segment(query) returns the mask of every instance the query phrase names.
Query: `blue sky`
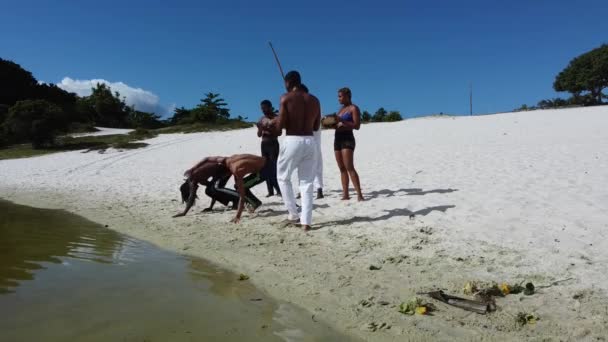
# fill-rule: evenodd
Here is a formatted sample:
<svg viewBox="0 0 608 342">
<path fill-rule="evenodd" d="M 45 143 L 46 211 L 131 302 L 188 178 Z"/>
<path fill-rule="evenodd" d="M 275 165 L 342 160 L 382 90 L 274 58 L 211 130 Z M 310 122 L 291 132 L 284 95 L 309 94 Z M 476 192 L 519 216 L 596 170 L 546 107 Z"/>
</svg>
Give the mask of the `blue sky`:
<svg viewBox="0 0 608 342">
<path fill-rule="evenodd" d="M 553 78 L 573 57 L 608 42 L 608 1 L 590 0 L 583 3 L 562 0 L 460 1 L 312 1 L 290 2 L 246 1 L 21 1 L 4 2 L 0 16 L 0 57 L 13 60 L 32 72 L 37 79 L 58 84 L 67 77 L 73 80 L 103 79 L 113 83 L 123 82 L 126 95 L 147 97 L 148 104 L 166 110 L 174 105 L 193 107 L 207 91 L 220 92 L 228 102 L 233 114 L 258 118 L 260 100 L 267 98 L 276 104 L 284 87 L 267 42 L 273 41 L 285 70 L 298 69 L 312 92 L 321 99 L 323 113 L 337 110 L 336 90 L 346 85 L 352 89 L 354 102 L 373 113 L 379 106 L 410 116 L 438 113 L 468 114 L 468 84 L 472 81 L 474 89 L 474 113 L 486 113 L 512 110 L 524 103 L 534 104 L 541 99 L 558 96 L 552 89 Z"/>
</svg>

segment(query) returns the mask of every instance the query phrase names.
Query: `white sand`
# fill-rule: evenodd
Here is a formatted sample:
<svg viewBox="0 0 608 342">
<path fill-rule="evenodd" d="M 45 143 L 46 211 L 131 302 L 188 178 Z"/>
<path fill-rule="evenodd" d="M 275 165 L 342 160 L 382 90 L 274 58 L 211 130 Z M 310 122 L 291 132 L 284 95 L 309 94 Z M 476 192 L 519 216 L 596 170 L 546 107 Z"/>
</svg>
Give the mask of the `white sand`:
<svg viewBox="0 0 608 342">
<path fill-rule="evenodd" d="M 307 234 L 294 229 L 281 229 L 273 223 L 285 218 L 279 198 L 264 200 L 265 184 L 254 189 L 265 202 L 254 218 L 246 213 L 240 226 L 227 223 L 234 212 L 200 213 L 209 200 L 199 190 L 200 202 L 186 218 L 169 218 L 184 208 L 177 200 L 183 171 L 206 155 L 229 155 L 237 153 L 259 153 L 259 144 L 254 129 L 212 133 L 163 135 L 150 140 L 147 148 L 121 152 L 109 149 L 105 154 L 73 152 L 0 162 L 0 197 L 26 204 L 68 209 L 118 230 L 176 251 L 197 255 L 250 276 L 253 282 L 271 295 L 299 304 L 312 312 L 316 320 L 324 320 L 347 332 L 371 340 L 588 340 L 608 336 L 608 268 L 608 106 L 602 107 L 539 111 L 470 117 L 419 118 L 396 123 L 364 125 L 358 133 L 355 160 L 368 202 L 340 201 L 339 173 L 333 158 L 333 132 L 325 131 L 323 138 L 327 198 L 316 202 L 313 220 L 320 229 Z M 511 282 L 532 281 L 537 286 L 572 277 L 533 296 L 512 295 L 498 300 L 499 311 L 485 317 L 440 304 L 434 316 L 404 316 L 395 307 L 419 291 L 441 288 L 458 295 L 467 280 Z M 515 315 L 522 310 L 540 315 L 538 324 L 521 327 L 515 324 Z M 370 333 L 365 327 L 370 323 L 388 323 L 392 328 Z M 361 306 L 359 301 L 372 297 L 372 307 Z M 381 270 L 369 271 L 371 265 L 383 266 Z"/>
<path fill-rule="evenodd" d="M 80 133 L 70 135 L 73 137 L 94 136 L 116 135 L 122 135 L 127 134 L 132 131 L 134 130 L 132 129 L 127 129 L 111 128 L 99 127 L 95 127 L 98 131 L 94 132 Z"/>
</svg>

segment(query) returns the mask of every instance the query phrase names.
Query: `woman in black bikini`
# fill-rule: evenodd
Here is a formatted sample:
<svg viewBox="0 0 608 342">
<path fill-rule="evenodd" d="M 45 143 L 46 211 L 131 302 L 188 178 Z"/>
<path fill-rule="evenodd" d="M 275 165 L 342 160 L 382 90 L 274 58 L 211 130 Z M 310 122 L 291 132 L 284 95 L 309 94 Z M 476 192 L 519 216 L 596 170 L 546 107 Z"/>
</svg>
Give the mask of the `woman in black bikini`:
<svg viewBox="0 0 608 342">
<path fill-rule="evenodd" d="M 359 177 L 357 172 L 354 167 L 354 151 L 356 144 L 353 130 L 359 130 L 360 126 L 360 111 L 358 107 L 351 102 L 352 94 L 350 88 L 343 88 L 338 91 L 338 99 L 342 107 L 337 113 L 338 123 L 336 127 L 334 146 L 335 157 L 341 174 L 341 180 L 343 193 L 342 200 L 349 200 L 349 176 L 355 188 L 359 201 L 364 201 L 361 191 Z"/>
</svg>

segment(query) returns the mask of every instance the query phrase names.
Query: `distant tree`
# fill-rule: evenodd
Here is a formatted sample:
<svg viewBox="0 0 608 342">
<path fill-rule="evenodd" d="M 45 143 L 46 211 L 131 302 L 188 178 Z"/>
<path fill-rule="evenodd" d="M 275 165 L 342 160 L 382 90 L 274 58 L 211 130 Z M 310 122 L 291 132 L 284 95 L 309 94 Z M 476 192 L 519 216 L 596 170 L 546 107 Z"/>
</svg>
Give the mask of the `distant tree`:
<svg viewBox="0 0 608 342">
<path fill-rule="evenodd" d="M 547 109 L 564 107 L 569 105 L 569 101 L 564 99 L 559 98 L 556 98 L 552 99 L 548 99 L 542 100 L 538 102 L 537 107 L 541 109 Z"/>
<path fill-rule="evenodd" d="M 203 121 L 210 122 L 215 122 L 219 120 L 227 120 L 230 115 L 229 110 L 230 109 L 226 108 L 227 104 L 224 99 L 220 97 L 220 94 L 210 92 L 205 94 L 205 98 L 201 99 L 201 104 L 196 108 L 201 108 L 201 114 Z"/>
<path fill-rule="evenodd" d="M 22 68 L 19 64 L 0 58 L 0 104 L 12 106 L 18 101 L 27 99 L 31 99 L 35 97 L 36 89 L 38 82 L 29 71 Z"/>
<path fill-rule="evenodd" d="M 176 108 L 174 109 L 174 113 L 172 117 L 169 119 L 169 123 L 173 125 L 191 123 L 192 121 L 191 112 L 192 111 L 187 109 L 182 106 L 183 107 Z"/>
<path fill-rule="evenodd" d="M 81 103 L 81 109 L 83 107 L 93 111 L 93 118 L 96 124 L 109 127 L 128 127 L 127 116 L 132 109 L 127 106 L 118 92 L 113 93 L 110 87 L 105 84 L 98 83 L 92 90 L 92 94 L 84 99 L 84 107 Z"/>
<path fill-rule="evenodd" d="M 382 107 L 378 109 L 373 116 L 372 119 L 373 122 L 383 122 L 387 114 L 387 111 L 383 108 Z"/>
<path fill-rule="evenodd" d="M 515 111 L 525 111 L 529 110 L 528 106 L 525 104 L 524 104 L 519 107 L 520 108 L 515 109 Z"/>
<path fill-rule="evenodd" d="M 554 82 L 553 86 L 556 91 L 565 91 L 570 92 L 573 96 L 574 100 L 580 104 L 602 104 L 602 99 L 607 97 L 602 90 L 608 87 L 608 45 L 605 44 L 600 47 L 583 54 L 571 60 L 568 66 L 558 74 Z"/>
<path fill-rule="evenodd" d="M 553 103 L 554 108 L 558 108 L 567 106 L 568 105 L 568 101 L 564 99 L 560 98 L 556 98 L 552 101 Z"/>
<path fill-rule="evenodd" d="M 164 124 L 161 120 L 161 116 L 153 113 L 142 112 L 140 111 L 134 110 L 130 111 L 127 117 L 127 122 L 129 127 L 135 128 L 156 129 L 164 126 Z"/>
<path fill-rule="evenodd" d="M 361 117 L 361 121 L 366 123 L 372 121 L 372 115 L 366 110 L 362 112 Z"/>
<path fill-rule="evenodd" d="M 4 104 L 0 104 L 0 126 L 2 125 L 6 118 L 10 107 L 8 105 Z"/>
<path fill-rule="evenodd" d="M 392 122 L 399 121 L 403 120 L 401 114 L 397 111 L 391 111 L 385 116 L 384 121 L 388 122 Z"/>
<path fill-rule="evenodd" d="M 0 125 L 0 148 L 7 146 L 9 144 L 9 140 L 5 133 L 2 125 Z"/>
<path fill-rule="evenodd" d="M 189 112 L 191 112 L 191 122 L 198 122 L 213 123 L 217 121 L 218 117 L 217 112 L 202 104 L 199 104 Z"/>
<path fill-rule="evenodd" d="M 8 105 L 0 104 L 0 147 L 2 147 L 8 144 L 8 138 L 5 131 L 4 127 L 4 123 L 8 115 L 8 111 L 9 109 Z"/>
<path fill-rule="evenodd" d="M 18 102 L 13 106 L 9 110 L 8 116 L 4 124 L 5 134 L 12 142 L 20 142 L 31 141 L 33 148 L 40 148 L 46 145 L 53 145 L 55 136 L 59 133 L 67 130 L 67 121 L 60 107 L 50 102 L 43 100 L 26 100 Z"/>
<path fill-rule="evenodd" d="M 554 101 L 550 99 L 546 99 L 538 102 L 537 106 L 541 109 L 545 109 L 554 108 L 555 106 Z"/>
</svg>

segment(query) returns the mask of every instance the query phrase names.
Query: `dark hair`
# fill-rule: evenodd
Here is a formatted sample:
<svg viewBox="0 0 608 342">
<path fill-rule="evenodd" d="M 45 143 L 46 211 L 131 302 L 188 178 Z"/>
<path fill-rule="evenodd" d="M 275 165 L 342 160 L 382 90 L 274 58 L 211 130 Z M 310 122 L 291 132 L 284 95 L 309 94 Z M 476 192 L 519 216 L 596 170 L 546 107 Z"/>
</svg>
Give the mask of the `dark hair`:
<svg viewBox="0 0 608 342">
<path fill-rule="evenodd" d="M 266 105 L 272 107 L 272 104 L 270 100 L 264 99 L 266 100 L 261 101 L 260 105 Z"/>
<path fill-rule="evenodd" d="M 180 190 L 182 199 L 182 203 L 183 203 L 187 202 L 190 196 L 190 184 L 188 180 L 187 180 L 180 186 Z M 197 197 L 196 193 L 195 192 L 194 197 L 195 199 L 193 203 L 195 202 Z"/>
<path fill-rule="evenodd" d="M 351 90 L 347 87 L 344 87 L 340 89 L 339 88 L 338 92 L 344 94 L 342 95 L 346 95 L 348 98 L 352 98 L 352 94 Z"/>
<path fill-rule="evenodd" d="M 284 79 L 292 86 L 300 86 L 301 84 L 301 78 L 300 74 L 296 71 L 291 71 L 286 74 Z"/>
<path fill-rule="evenodd" d="M 301 90 L 307 93 L 309 93 L 309 90 L 307 86 L 303 84 L 301 84 L 300 87 Z"/>
</svg>

